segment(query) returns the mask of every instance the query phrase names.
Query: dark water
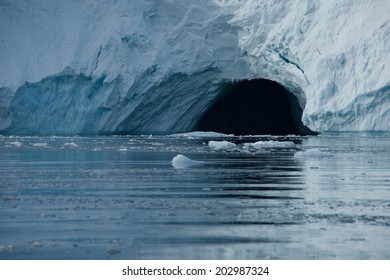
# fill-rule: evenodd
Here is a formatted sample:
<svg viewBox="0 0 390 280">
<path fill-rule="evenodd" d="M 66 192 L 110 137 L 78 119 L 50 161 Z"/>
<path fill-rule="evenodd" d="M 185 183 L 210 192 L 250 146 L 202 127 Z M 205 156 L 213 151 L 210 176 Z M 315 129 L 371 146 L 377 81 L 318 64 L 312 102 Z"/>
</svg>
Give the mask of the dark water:
<svg viewBox="0 0 390 280">
<path fill-rule="evenodd" d="M 34 137 L 0 136 L 0 259 L 390 259 L 390 133 L 365 134 L 326 134 L 316 137 L 219 137 L 179 136 L 104 136 L 82 137 Z M 281 142 L 292 141 L 295 145 L 287 147 L 245 148 L 243 144 L 270 139 Z M 179 153 L 203 163 L 179 170 L 172 167 L 171 159 Z M 212 151 L 207 144 L 209 140 L 227 140 L 237 144 L 236 149 Z"/>
</svg>

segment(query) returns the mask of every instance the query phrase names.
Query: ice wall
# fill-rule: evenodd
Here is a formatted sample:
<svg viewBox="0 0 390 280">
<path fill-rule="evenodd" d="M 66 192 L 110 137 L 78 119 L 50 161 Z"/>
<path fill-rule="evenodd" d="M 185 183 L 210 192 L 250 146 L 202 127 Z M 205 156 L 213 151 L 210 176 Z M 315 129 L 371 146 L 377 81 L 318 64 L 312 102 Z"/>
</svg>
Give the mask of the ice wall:
<svg viewBox="0 0 390 280">
<path fill-rule="evenodd" d="M 263 78 L 278 82 L 297 97 L 301 107 L 305 107 L 303 121 L 313 130 L 390 130 L 390 84 L 389 80 L 390 2 L 385 0 L 365 1 L 309 1 L 207 0 L 195 1 L 153 0 L 41 1 L 3 0 L 0 4 L 0 133 L 15 133 L 67 134 L 124 132 L 133 133 L 166 133 L 188 131 L 193 127 L 214 100 L 223 92 L 227 82 L 245 79 Z"/>
</svg>

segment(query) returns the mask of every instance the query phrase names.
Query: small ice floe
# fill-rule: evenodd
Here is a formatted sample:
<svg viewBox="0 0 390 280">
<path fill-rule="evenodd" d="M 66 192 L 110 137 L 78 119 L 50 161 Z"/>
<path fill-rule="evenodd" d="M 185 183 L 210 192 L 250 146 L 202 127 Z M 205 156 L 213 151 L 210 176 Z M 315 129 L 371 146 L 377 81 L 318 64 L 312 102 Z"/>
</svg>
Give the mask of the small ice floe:
<svg viewBox="0 0 390 280">
<path fill-rule="evenodd" d="M 12 141 L 14 142 L 10 142 L 10 144 L 16 147 L 21 147 L 23 145 L 22 142 L 16 141 Z"/>
<path fill-rule="evenodd" d="M 14 248 L 14 246 L 12 245 L 0 245 L 0 252 L 12 252 Z"/>
<path fill-rule="evenodd" d="M 77 144 L 73 142 L 67 142 L 69 143 L 65 143 L 64 146 L 71 147 L 79 147 L 78 144 Z"/>
<path fill-rule="evenodd" d="M 181 154 L 178 154 L 173 158 L 171 162 L 173 167 L 179 169 L 183 168 L 187 168 L 203 164 L 204 163 L 203 161 L 199 161 L 193 160 Z"/>
<path fill-rule="evenodd" d="M 121 253 L 121 250 L 117 249 L 113 249 L 115 248 L 109 250 L 106 252 L 110 255 L 116 255 Z"/>
<path fill-rule="evenodd" d="M 48 146 L 48 143 L 43 143 L 45 142 L 41 143 L 34 143 L 33 146 L 36 147 L 44 147 Z"/>
<path fill-rule="evenodd" d="M 229 135 L 221 133 L 209 131 L 205 132 L 203 131 L 195 131 L 193 132 L 183 133 L 173 134 L 170 136 L 179 137 L 191 138 L 196 137 L 219 137 L 232 136 L 230 135 Z"/>
<path fill-rule="evenodd" d="M 305 151 L 299 151 L 294 154 L 294 157 L 297 158 L 317 158 L 328 157 L 332 156 L 332 154 L 328 152 L 322 151 L 320 149 L 316 148 L 312 148 Z"/>
<path fill-rule="evenodd" d="M 29 240 L 29 245 L 33 247 L 43 247 L 44 245 L 42 241 L 40 240 L 31 240 L 30 242 Z"/>
<path fill-rule="evenodd" d="M 215 150 L 234 150 L 236 148 L 236 144 L 233 143 L 228 141 L 222 140 L 224 141 L 209 141 L 208 145 L 210 149 Z"/>
<path fill-rule="evenodd" d="M 244 148 L 248 150 L 253 149 L 253 150 L 266 149 L 291 149 L 295 148 L 295 144 L 293 142 L 289 141 L 275 141 L 272 140 L 268 141 L 260 141 L 253 143 L 246 143 L 244 144 Z"/>
</svg>

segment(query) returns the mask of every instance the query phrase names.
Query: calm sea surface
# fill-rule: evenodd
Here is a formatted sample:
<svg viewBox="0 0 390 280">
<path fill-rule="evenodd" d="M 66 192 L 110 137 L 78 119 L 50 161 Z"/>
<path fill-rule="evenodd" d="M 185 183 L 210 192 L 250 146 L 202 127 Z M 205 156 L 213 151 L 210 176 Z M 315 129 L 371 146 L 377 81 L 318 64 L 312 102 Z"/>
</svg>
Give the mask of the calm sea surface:
<svg viewBox="0 0 390 280">
<path fill-rule="evenodd" d="M 0 259 L 390 259 L 390 133 L 343 133 L 306 137 L 243 137 L 203 135 L 138 136 L 40 137 L 12 136 L 0 136 Z M 201 163 L 178 169 L 173 167 L 171 161 L 178 153 Z M 236 148 L 213 150 L 208 146 L 209 140 L 220 141 L 225 140 L 236 144 Z M 266 145 L 244 144 L 273 140 Z"/>
</svg>

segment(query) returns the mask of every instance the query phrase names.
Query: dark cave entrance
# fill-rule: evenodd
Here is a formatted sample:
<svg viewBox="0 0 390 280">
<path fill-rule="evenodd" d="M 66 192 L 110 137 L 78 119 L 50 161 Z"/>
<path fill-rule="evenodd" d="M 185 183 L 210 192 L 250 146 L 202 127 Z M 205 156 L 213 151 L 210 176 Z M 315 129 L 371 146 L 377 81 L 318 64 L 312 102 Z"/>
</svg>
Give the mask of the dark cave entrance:
<svg viewBox="0 0 390 280">
<path fill-rule="evenodd" d="M 214 131 L 228 134 L 243 135 L 263 135 L 267 134 L 276 135 L 286 135 L 290 134 L 301 135 L 316 134 L 301 123 L 302 111 L 295 96 L 278 83 L 273 81 L 262 79 L 256 79 L 254 80 L 245 80 L 229 86 L 225 93 L 220 96 L 208 109 L 197 124 L 194 130 L 205 131 Z"/>
</svg>

